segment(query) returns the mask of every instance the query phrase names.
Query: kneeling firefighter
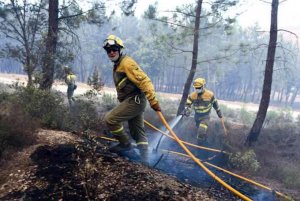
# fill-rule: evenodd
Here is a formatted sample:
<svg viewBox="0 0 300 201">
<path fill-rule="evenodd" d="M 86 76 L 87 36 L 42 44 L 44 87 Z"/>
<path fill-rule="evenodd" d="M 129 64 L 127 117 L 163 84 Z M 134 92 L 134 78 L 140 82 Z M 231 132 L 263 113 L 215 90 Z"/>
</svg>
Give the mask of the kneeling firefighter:
<svg viewBox="0 0 300 201">
<path fill-rule="evenodd" d="M 191 110 L 192 104 L 195 111 L 195 115 L 194 117 L 196 125 L 197 129 L 198 127 L 197 134 L 197 139 L 200 140 L 206 140 L 208 127 L 210 116 L 211 108 L 213 107 L 216 111 L 217 114 L 219 118 L 222 118 L 222 114 L 217 100 L 214 96 L 213 92 L 207 89 L 205 89 L 205 79 L 201 78 L 194 79 L 193 86 L 195 90 L 194 92 L 193 92 L 189 95 L 185 106 L 184 115 L 189 116 L 191 112 Z"/>
<path fill-rule="evenodd" d="M 113 35 L 109 35 L 104 41 L 103 47 L 106 51 L 109 58 L 113 63 L 113 78 L 117 93 L 117 97 L 120 103 L 117 106 L 107 113 L 104 119 L 110 132 L 119 142 L 119 144 L 110 148 L 110 151 L 115 152 L 127 151 L 131 149 L 131 144 L 129 140 L 129 136 L 125 133 L 122 123 L 127 120 L 132 138 L 136 141 L 137 146 L 140 152 L 143 162 L 148 163 L 148 141 L 144 127 L 144 111 L 148 100 L 152 109 L 156 111 L 161 111 L 161 109 L 155 95 L 154 87 L 150 79 L 135 61 L 130 57 L 123 53 L 124 45 L 121 39 Z"/>
</svg>

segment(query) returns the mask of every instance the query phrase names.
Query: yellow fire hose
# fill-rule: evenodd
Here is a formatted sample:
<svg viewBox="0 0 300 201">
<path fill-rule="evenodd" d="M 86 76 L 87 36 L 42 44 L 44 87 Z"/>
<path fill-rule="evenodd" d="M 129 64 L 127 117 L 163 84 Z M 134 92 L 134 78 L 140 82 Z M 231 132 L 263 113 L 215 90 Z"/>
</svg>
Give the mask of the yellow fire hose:
<svg viewBox="0 0 300 201">
<path fill-rule="evenodd" d="M 222 168 L 212 164 L 208 162 L 202 162 L 210 166 L 215 168 L 216 169 L 220 170 L 228 174 L 243 180 L 247 182 L 255 185 L 264 189 L 268 190 L 272 192 L 273 190 L 271 188 L 259 183 L 247 178 L 240 175 L 234 173 Z M 191 158 L 190 157 L 189 155 L 178 152 L 166 150 L 160 150 L 162 151 L 178 155 Z M 276 195 L 280 196 L 285 199 L 287 200 L 291 200 L 288 196 L 284 195 L 284 194 L 277 191 L 273 191 L 277 194 Z"/>
<path fill-rule="evenodd" d="M 176 141 L 184 150 L 201 168 L 213 178 L 230 191 L 242 199 L 247 201 L 251 201 L 252 200 L 235 189 L 233 188 L 217 176 L 213 173 L 199 160 L 195 157 L 183 143 L 177 136 L 170 127 L 164 117 L 160 111 L 157 111 L 157 113 L 163 123 L 172 135 Z"/>
<path fill-rule="evenodd" d="M 240 179 L 257 186 L 270 191 L 272 192 L 274 191 L 276 195 L 277 195 L 285 199 L 286 200 L 290 201 L 291 199 L 291 198 L 287 196 L 280 192 L 274 190 L 269 187 L 266 186 L 257 182 L 242 176 L 229 171 L 220 167 L 215 165 L 208 162 L 202 162 L 216 169 L 224 172 L 235 177 Z M 174 151 L 167 150 L 161 149 L 160 150 L 160 151 L 169 153 L 182 156 L 191 158 L 189 155 L 182 153 Z M 112 141 L 119 141 L 113 138 L 110 138 L 102 136 L 99 136 L 99 138 L 101 138 L 105 140 Z M 198 158 L 197 160 L 199 160 Z"/>
<path fill-rule="evenodd" d="M 228 154 L 230 153 L 221 150 L 210 148 L 202 146 L 197 145 L 184 141 L 181 140 L 181 142 L 192 147 L 193 147 L 206 150 L 214 152 L 216 152 Z M 145 120 L 144 119 L 145 124 L 146 124 L 150 127 L 166 136 L 172 139 L 174 139 L 174 137 L 173 137 L 165 132 L 164 132 L 156 127 L 152 125 L 152 124 Z"/>
</svg>

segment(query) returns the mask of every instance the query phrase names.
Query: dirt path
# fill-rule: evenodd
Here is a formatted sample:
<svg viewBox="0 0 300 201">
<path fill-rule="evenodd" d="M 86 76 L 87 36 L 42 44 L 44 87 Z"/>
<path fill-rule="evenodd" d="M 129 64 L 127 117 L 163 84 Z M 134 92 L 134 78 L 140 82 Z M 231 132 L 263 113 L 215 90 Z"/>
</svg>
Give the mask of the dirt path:
<svg viewBox="0 0 300 201">
<path fill-rule="evenodd" d="M 247 111 L 253 112 L 257 112 L 258 110 L 259 105 L 257 104 L 250 103 L 246 103 L 235 101 L 229 101 L 219 100 L 220 104 L 222 104 L 229 108 L 234 109 L 240 109 L 244 108 Z M 27 76 L 25 75 L 13 74 L 8 74 L 0 73 L 0 82 L 3 83 L 7 84 L 11 84 L 15 82 L 19 82 L 23 84 L 27 84 Z M 74 93 L 76 95 L 75 96 L 83 94 L 92 89 L 91 86 L 87 85 L 86 83 L 82 83 L 78 82 L 77 84 L 78 86 Z M 53 89 L 66 93 L 67 89 L 67 88 L 66 84 L 62 81 L 56 80 L 55 81 L 53 85 Z M 173 101 L 179 101 L 181 98 L 181 94 L 162 93 L 158 93 L 161 97 L 172 100 Z M 106 93 L 107 94 L 117 95 L 116 94 L 116 92 L 114 88 L 104 87 L 102 91 L 102 94 Z M 283 107 L 279 107 L 269 106 L 269 110 L 275 111 L 284 110 L 286 109 Z M 292 115 L 295 119 L 300 115 L 300 110 L 295 110 L 291 111 Z"/>
</svg>

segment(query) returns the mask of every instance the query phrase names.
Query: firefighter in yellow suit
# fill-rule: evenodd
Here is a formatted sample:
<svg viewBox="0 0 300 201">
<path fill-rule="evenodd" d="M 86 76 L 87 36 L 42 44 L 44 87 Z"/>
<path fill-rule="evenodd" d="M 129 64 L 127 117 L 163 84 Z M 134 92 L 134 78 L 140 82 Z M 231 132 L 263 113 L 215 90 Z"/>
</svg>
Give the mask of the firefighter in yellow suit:
<svg viewBox="0 0 300 201">
<path fill-rule="evenodd" d="M 188 97 L 185 107 L 184 113 L 186 116 L 190 116 L 192 105 L 195 111 L 195 115 L 194 117 L 196 125 L 198 129 L 197 134 L 197 139 L 200 140 L 206 140 L 208 127 L 210 116 L 211 108 L 213 107 L 216 111 L 217 114 L 219 118 L 222 118 L 222 114 L 217 100 L 214 96 L 213 92 L 207 89 L 205 89 L 205 79 L 201 78 L 194 79 L 193 86 L 195 90 L 195 91 L 191 93 Z"/>
<path fill-rule="evenodd" d="M 64 66 L 65 76 L 65 83 L 66 83 L 68 87 L 67 89 L 67 93 L 68 101 L 70 106 L 73 106 L 74 102 L 74 98 L 73 96 L 74 92 L 77 87 L 76 82 L 76 75 L 74 74 L 69 66 Z"/>
<path fill-rule="evenodd" d="M 129 136 L 125 133 L 122 122 L 127 121 L 132 138 L 135 140 L 141 154 L 141 157 L 147 160 L 148 141 L 144 127 L 144 116 L 143 114 L 148 100 L 152 109 L 156 111 L 161 111 L 161 109 L 158 100 L 156 99 L 154 87 L 150 79 L 135 61 L 130 57 L 123 53 L 124 46 L 122 40 L 114 35 L 109 35 L 105 40 L 103 46 L 109 58 L 113 63 L 113 79 L 117 93 L 117 97 L 120 103 L 114 108 L 106 114 L 104 119 L 110 132 L 119 142 L 119 144 L 110 148 L 110 151 L 115 152 L 119 152 L 131 149 L 131 144 L 129 140 Z"/>
</svg>

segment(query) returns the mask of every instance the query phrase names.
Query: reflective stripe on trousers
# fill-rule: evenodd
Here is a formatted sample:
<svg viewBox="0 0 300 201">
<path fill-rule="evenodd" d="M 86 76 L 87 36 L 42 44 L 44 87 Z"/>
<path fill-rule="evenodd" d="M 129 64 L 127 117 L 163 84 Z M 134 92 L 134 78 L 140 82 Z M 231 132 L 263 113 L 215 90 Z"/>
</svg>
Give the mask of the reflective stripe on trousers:
<svg viewBox="0 0 300 201">
<path fill-rule="evenodd" d="M 146 99 L 144 95 L 138 95 L 126 99 L 106 114 L 104 120 L 105 121 L 110 132 L 123 128 L 123 124 L 122 123 L 126 121 L 128 122 L 129 130 L 132 137 L 137 143 L 141 143 L 148 144 L 147 135 L 146 137 L 144 126 L 144 118 L 143 114 L 147 103 Z"/>
</svg>

